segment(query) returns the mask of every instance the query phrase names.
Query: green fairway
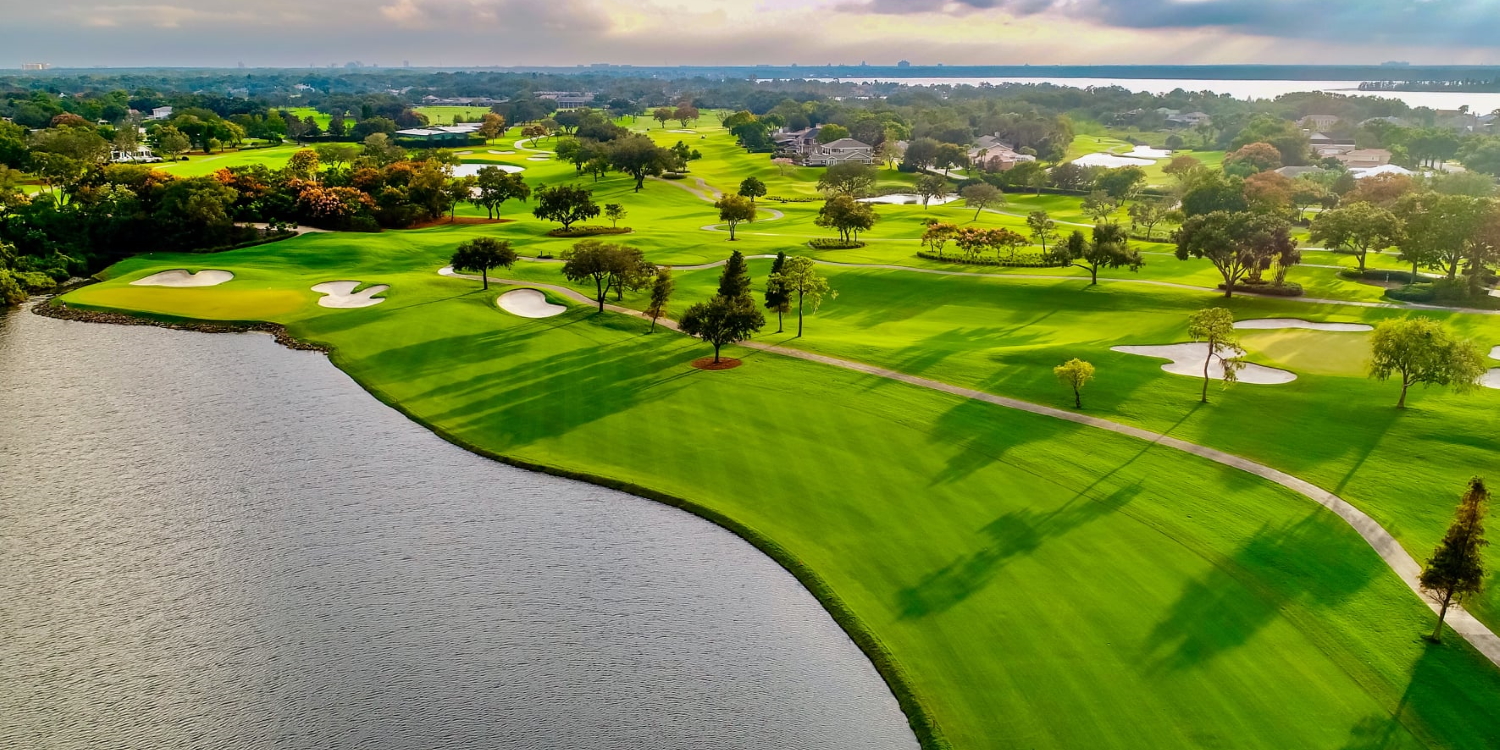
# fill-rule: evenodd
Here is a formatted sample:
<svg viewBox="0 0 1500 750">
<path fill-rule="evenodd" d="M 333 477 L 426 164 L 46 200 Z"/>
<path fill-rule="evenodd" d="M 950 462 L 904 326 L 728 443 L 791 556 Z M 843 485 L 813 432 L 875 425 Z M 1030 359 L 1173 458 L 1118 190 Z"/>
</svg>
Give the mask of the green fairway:
<svg viewBox="0 0 1500 750">
<path fill-rule="evenodd" d="M 731 527 L 800 575 L 881 667 L 914 719 L 936 722 L 928 745 L 961 748 L 1266 748 L 1492 748 L 1500 732 L 1500 672 L 1455 636 L 1439 648 L 1422 642 L 1433 616 L 1350 527 L 1309 499 L 1237 470 L 1128 437 L 820 364 L 737 347 L 726 351 L 747 364 L 721 373 L 689 367 L 710 348 L 678 334 L 578 304 L 559 317 L 528 321 L 497 309 L 495 299 L 510 287 L 437 275 L 456 245 L 479 235 L 511 240 L 524 257 L 567 249 L 522 203 L 504 205 L 505 223 L 364 234 L 324 233 L 213 255 L 142 255 L 112 266 L 104 282 L 67 293 L 68 305 L 180 319 L 280 322 L 296 336 L 333 347 L 332 360 L 378 397 L 468 448 L 593 479 L 681 504 Z M 1500 392 L 1414 391 L 1412 410 L 1393 410 L 1397 386 L 1364 377 L 1368 334 L 1288 330 L 1245 332 L 1251 361 L 1297 373 L 1289 385 L 1213 387 L 1210 406 L 1197 404 L 1198 380 L 1162 372 L 1160 360 L 1113 352 L 1111 346 L 1184 342 L 1190 312 L 1223 303 L 1241 319 L 1279 317 L 1376 322 L 1402 310 L 1215 295 L 1218 274 L 1204 261 L 1176 261 L 1166 243 L 1140 243 L 1148 262 L 1140 272 L 1110 271 L 1096 288 L 1080 268 L 1008 269 L 956 265 L 914 257 L 925 218 L 1025 230 L 1025 213 L 1047 209 L 1058 222 L 1088 223 L 1075 197 L 1014 195 L 994 213 L 961 206 L 884 206 L 864 249 L 810 252 L 805 240 L 832 234 L 813 224 L 819 203 L 759 201 L 762 215 L 731 245 L 705 195 L 759 175 L 774 197 L 813 197 L 819 170 L 795 168 L 783 176 L 765 155 L 745 155 L 710 116 L 681 134 L 641 118 L 631 125 L 666 146 L 681 140 L 702 152 L 684 181 L 648 180 L 640 193 L 618 173 L 595 182 L 564 162 L 530 160 L 554 142 L 516 145 L 516 131 L 459 159 L 520 166 L 529 185 L 577 182 L 628 208 L 626 241 L 660 264 L 720 262 L 730 252 L 811 254 L 837 291 L 796 340 L 770 326 L 757 338 L 1056 407 L 1072 405 L 1050 368 L 1074 356 L 1094 362 L 1099 378 L 1083 392 L 1087 413 L 1256 459 L 1336 492 L 1383 524 L 1420 560 L 1440 537 L 1465 479 L 1487 470 L 1500 444 Z M 1383 290 L 1337 277 L 1353 258 L 1315 250 L 1291 276 L 1317 298 L 1372 302 Z M 380 305 L 351 311 L 320 308 L 310 286 L 335 279 L 391 285 Z M 230 270 L 236 277 L 222 286 L 185 289 L 130 286 L 130 281 L 170 268 Z M 670 316 L 711 294 L 719 269 L 678 270 Z M 1488 347 L 1500 343 L 1500 317 L 1429 311 Z M 564 285 L 558 264 L 526 260 L 491 277 Z M 1500 597 L 1490 593 L 1470 608 L 1493 627 L 1500 623 Z M 882 169 L 881 185 L 907 185 L 912 176 Z M 627 292 L 622 304 L 642 308 L 646 294 Z M 771 261 L 750 261 L 758 286 Z"/>
<path fill-rule="evenodd" d="M 151 165 L 156 169 L 183 177 L 195 177 L 211 174 L 220 169 L 240 166 L 263 165 L 270 169 L 278 169 L 284 166 L 293 154 L 302 147 L 290 144 L 278 146 L 204 154 L 200 152 L 186 154 L 188 160 Z"/>
</svg>

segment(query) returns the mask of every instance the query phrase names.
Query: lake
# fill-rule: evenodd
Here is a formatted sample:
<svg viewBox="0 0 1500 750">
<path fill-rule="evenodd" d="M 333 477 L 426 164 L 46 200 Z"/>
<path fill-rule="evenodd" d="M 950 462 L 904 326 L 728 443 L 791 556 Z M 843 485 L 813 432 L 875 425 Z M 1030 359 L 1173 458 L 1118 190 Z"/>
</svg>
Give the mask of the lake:
<svg viewBox="0 0 1500 750">
<path fill-rule="evenodd" d="M 284 350 L 263 334 L 218 335 L 66 322 L 15 311 L 0 319 L 0 620 L 0 747 L 435 750 L 441 748 L 757 748 L 913 749 L 918 746 L 896 702 L 867 659 L 793 577 L 739 538 L 690 514 L 622 493 L 504 466 L 452 446 L 372 398 L 319 354 Z"/>
</svg>

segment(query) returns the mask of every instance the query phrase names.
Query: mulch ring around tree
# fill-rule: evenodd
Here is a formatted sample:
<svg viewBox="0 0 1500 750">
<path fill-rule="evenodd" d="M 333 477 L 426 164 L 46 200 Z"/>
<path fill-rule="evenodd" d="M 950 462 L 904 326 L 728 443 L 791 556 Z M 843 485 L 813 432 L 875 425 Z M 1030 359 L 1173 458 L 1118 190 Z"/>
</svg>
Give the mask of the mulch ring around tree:
<svg viewBox="0 0 1500 750">
<path fill-rule="evenodd" d="M 450 218 L 446 216 L 442 218 L 412 225 L 405 228 L 412 230 L 429 228 L 446 225 L 475 225 L 509 223 L 515 221 L 514 219 L 477 217 L 456 217 Z"/>
<path fill-rule="evenodd" d="M 739 367 L 743 364 L 741 360 L 727 357 L 722 357 L 718 363 L 715 363 L 713 357 L 703 357 L 690 362 L 695 369 L 714 371 L 727 370 Z"/>
</svg>

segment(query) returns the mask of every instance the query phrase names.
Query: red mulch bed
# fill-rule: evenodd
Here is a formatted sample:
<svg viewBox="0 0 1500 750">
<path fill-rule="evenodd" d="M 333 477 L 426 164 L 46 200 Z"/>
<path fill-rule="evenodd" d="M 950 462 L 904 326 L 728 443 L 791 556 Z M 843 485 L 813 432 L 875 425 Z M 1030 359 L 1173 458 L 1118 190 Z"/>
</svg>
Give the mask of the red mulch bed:
<svg viewBox="0 0 1500 750">
<path fill-rule="evenodd" d="M 732 358 L 722 357 L 718 363 L 714 363 L 712 356 L 700 358 L 695 360 L 690 364 L 696 369 L 713 371 L 726 370 L 737 368 L 743 364 L 741 360 Z"/>
<path fill-rule="evenodd" d="M 462 225 L 476 225 L 510 223 L 516 220 L 500 218 L 492 219 L 481 217 L 456 217 L 452 219 L 445 217 L 438 220 L 420 223 L 405 227 L 409 230 L 423 229 L 453 224 Z"/>
</svg>

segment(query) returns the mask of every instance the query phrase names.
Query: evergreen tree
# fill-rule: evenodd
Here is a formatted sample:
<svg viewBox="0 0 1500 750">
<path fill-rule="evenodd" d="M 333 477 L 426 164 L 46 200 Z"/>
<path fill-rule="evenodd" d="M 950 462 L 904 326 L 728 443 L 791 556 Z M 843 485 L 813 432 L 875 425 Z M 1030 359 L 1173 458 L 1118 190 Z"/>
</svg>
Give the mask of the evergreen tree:
<svg viewBox="0 0 1500 750">
<path fill-rule="evenodd" d="M 727 298 L 732 299 L 750 296 L 751 280 L 746 261 L 742 253 L 736 250 L 731 255 L 725 265 L 719 282 L 718 295 Z"/>
<path fill-rule="evenodd" d="M 1439 619 L 1430 640 L 1440 643 L 1443 624 L 1450 604 L 1463 602 L 1480 591 L 1485 573 L 1480 549 L 1489 543 L 1484 538 L 1483 520 L 1489 495 L 1481 478 L 1471 478 L 1468 490 L 1463 496 L 1454 521 L 1426 565 L 1419 579 L 1423 590 L 1440 605 Z"/>
<path fill-rule="evenodd" d="M 786 254 L 779 251 L 771 267 L 771 274 L 765 290 L 765 308 L 778 314 L 778 328 L 777 333 L 783 333 L 783 322 L 784 314 L 790 310 L 791 297 L 789 292 L 779 280 L 779 276 L 784 270 L 786 262 Z"/>
</svg>

